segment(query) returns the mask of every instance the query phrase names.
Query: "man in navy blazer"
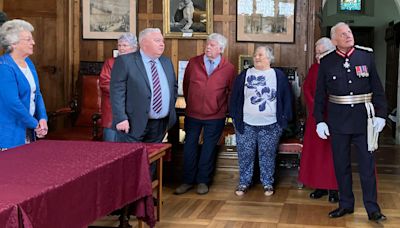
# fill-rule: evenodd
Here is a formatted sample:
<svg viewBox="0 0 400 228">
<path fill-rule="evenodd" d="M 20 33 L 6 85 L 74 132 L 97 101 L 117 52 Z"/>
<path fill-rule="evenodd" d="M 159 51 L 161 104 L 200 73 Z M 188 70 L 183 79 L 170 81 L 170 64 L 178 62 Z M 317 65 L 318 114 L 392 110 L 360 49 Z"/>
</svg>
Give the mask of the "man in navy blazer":
<svg viewBox="0 0 400 228">
<path fill-rule="evenodd" d="M 111 73 L 110 94 L 113 117 L 113 125 L 119 132 L 117 140 L 121 142 L 162 142 L 166 132 L 170 128 L 175 124 L 176 120 L 175 104 L 177 96 L 177 85 L 174 68 L 170 59 L 162 55 L 165 47 L 163 36 L 159 28 L 147 28 L 139 33 L 139 42 L 140 50 L 136 52 L 120 56 L 116 59 Z"/>
</svg>

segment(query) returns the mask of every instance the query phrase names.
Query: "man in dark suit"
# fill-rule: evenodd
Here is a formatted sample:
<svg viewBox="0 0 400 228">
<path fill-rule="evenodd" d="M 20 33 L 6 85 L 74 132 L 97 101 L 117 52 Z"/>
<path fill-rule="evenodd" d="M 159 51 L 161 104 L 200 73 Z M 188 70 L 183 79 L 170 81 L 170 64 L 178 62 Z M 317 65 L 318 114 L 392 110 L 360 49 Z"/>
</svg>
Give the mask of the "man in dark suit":
<svg viewBox="0 0 400 228">
<path fill-rule="evenodd" d="M 162 55 L 165 47 L 163 37 L 159 28 L 147 28 L 139 33 L 139 42 L 140 50 L 136 52 L 120 56 L 116 60 L 113 67 L 110 88 L 110 93 L 113 116 L 113 125 L 119 132 L 117 139 L 121 142 L 162 142 L 166 132 L 176 121 L 175 103 L 177 96 L 177 85 L 174 68 L 170 59 Z"/>
<path fill-rule="evenodd" d="M 377 200 L 377 185 L 375 173 L 375 156 L 373 152 L 377 147 L 377 135 L 384 128 L 387 109 L 385 94 L 376 69 L 372 49 L 354 45 L 354 40 L 352 32 L 348 25 L 341 22 L 331 28 L 332 43 L 337 47 L 335 51 L 328 54 L 322 58 L 318 74 L 314 108 L 314 114 L 317 124 L 317 133 L 320 138 L 325 139 L 330 135 L 333 154 L 334 166 L 340 194 L 339 207 L 328 214 L 332 219 L 354 212 L 354 195 L 352 190 L 351 143 L 357 148 L 358 167 L 363 195 L 363 200 L 369 219 L 378 222 L 386 219 L 380 210 Z M 324 110 L 327 110 L 327 123 L 325 123 Z"/>
<path fill-rule="evenodd" d="M 140 50 L 135 52 L 117 57 L 111 72 L 110 95 L 113 117 L 113 122 L 112 126 L 118 130 L 117 141 L 122 142 L 162 142 L 163 139 L 168 129 L 173 126 L 176 121 L 175 103 L 177 96 L 177 85 L 174 68 L 170 59 L 162 56 L 165 46 L 163 37 L 159 28 L 147 28 L 139 33 L 139 42 Z M 123 207 L 120 219 L 122 228 L 128 224 L 129 218 L 128 207 Z M 153 175 L 156 166 L 152 166 L 151 170 Z"/>
</svg>

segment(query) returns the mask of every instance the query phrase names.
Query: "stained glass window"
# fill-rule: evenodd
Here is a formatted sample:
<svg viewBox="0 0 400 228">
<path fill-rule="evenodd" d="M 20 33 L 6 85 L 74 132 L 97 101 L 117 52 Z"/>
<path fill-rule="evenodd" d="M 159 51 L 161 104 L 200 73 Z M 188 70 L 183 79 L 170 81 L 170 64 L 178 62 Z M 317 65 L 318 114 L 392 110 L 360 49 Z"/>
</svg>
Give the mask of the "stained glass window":
<svg viewBox="0 0 400 228">
<path fill-rule="evenodd" d="M 343 11 L 362 11 L 362 0 L 340 0 L 339 7 L 340 10 Z"/>
</svg>

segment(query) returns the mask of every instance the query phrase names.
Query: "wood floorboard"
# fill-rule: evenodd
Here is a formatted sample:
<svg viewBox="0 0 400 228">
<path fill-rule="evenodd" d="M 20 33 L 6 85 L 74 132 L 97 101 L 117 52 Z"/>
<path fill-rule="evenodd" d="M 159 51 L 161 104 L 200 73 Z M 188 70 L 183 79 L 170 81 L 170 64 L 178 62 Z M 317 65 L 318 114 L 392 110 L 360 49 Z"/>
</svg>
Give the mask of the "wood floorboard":
<svg viewBox="0 0 400 228">
<path fill-rule="evenodd" d="M 183 195 L 174 195 L 173 192 L 178 183 L 166 183 L 164 189 L 163 212 L 161 222 L 157 222 L 156 227 L 171 228 L 275 228 L 336 227 L 353 227 L 357 228 L 374 227 L 400 227 L 400 147 L 395 145 L 383 145 L 377 156 L 378 190 L 378 201 L 384 214 L 388 217 L 387 221 L 380 224 L 369 221 L 363 205 L 359 176 L 355 169 L 353 176 L 353 190 L 356 198 L 354 214 L 331 220 L 328 216 L 329 211 L 337 207 L 337 204 L 328 203 L 327 197 L 315 200 L 309 199 L 309 193 L 313 190 L 306 187 L 298 189 L 296 183 L 297 178 L 295 170 L 278 170 L 276 193 L 269 197 L 263 195 L 262 185 L 258 184 L 254 186 L 243 196 L 239 197 L 233 193 L 238 179 L 238 173 L 231 172 L 217 171 L 214 181 L 209 193 L 205 195 L 197 195 L 194 189 Z M 116 216 L 107 216 L 96 221 L 93 225 L 101 226 L 118 225 Z M 132 218 L 130 222 L 133 227 L 137 227 L 136 219 Z"/>
</svg>

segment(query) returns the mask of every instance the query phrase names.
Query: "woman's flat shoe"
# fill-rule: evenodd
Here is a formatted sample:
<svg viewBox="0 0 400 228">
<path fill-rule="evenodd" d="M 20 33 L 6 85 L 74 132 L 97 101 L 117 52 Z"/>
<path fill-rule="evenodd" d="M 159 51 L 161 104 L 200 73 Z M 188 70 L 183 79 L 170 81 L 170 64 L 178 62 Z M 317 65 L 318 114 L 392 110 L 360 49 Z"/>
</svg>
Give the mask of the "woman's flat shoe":
<svg viewBox="0 0 400 228">
<path fill-rule="evenodd" d="M 248 187 L 244 185 L 241 185 L 237 186 L 237 187 L 235 191 L 235 194 L 238 196 L 242 196 L 247 192 L 248 188 Z"/>
</svg>

